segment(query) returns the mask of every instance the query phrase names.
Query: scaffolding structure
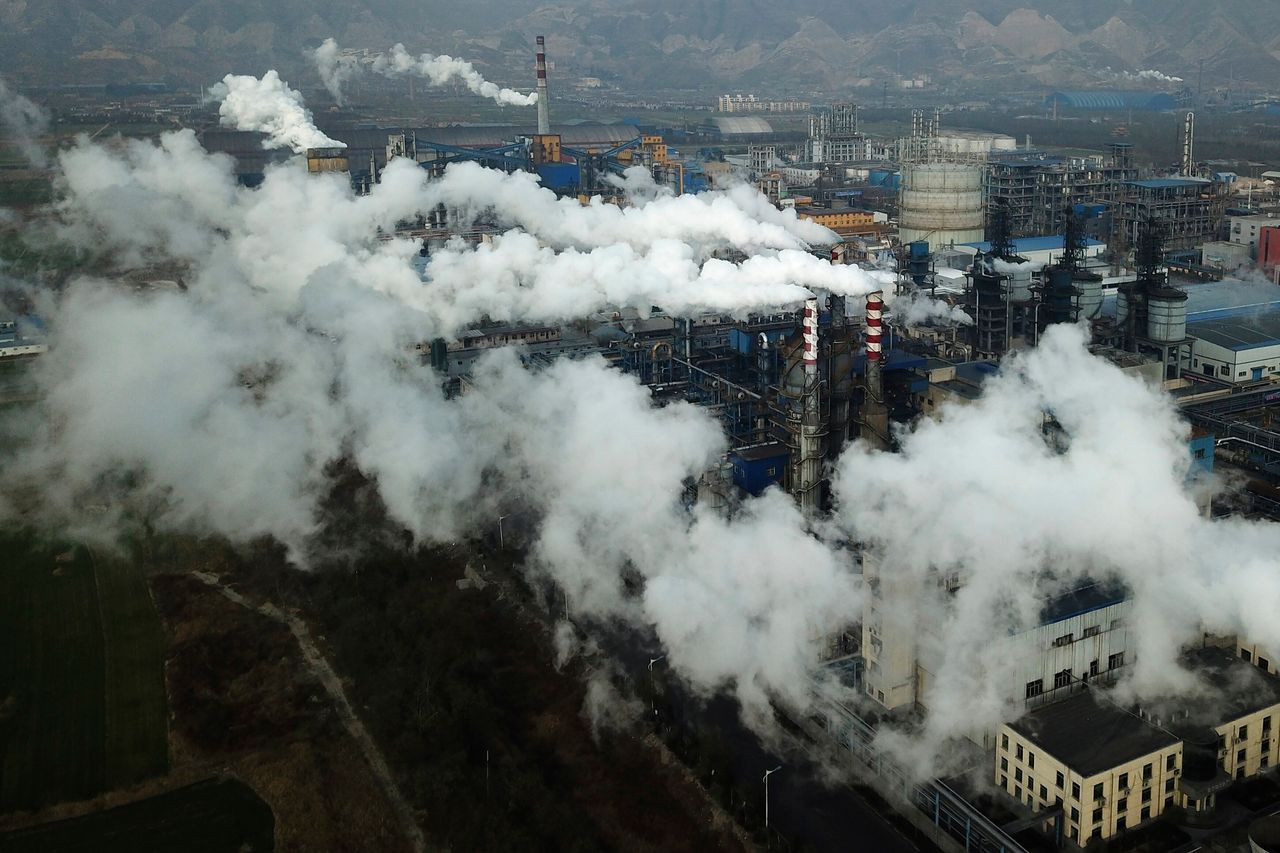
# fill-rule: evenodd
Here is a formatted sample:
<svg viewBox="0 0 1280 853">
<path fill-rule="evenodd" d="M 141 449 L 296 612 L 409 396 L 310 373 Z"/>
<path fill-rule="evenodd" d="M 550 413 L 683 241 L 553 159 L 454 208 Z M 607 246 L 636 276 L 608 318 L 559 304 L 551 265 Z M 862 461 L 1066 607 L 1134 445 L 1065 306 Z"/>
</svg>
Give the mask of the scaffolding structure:
<svg viewBox="0 0 1280 853">
<path fill-rule="evenodd" d="M 1066 226 L 1065 210 L 1079 206 L 1101 205 L 1110 208 L 1120 197 L 1125 183 L 1136 179 L 1138 174 L 1127 154 L 1119 158 L 1114 155 L 1107 161 L 1100 157 L 1060 159 L 1032 153 L 1021 153 L 992 160 L 987 171 L 986 194 L 990 211 L 1002 206 L 1006 214 L 1010 233 L 1014 236 L 1026 236 L 1062 233 Z"/>
<path fill-rule="evenodd" d="M 1116 210 L 1116 232 L 1125 246 L 1136 246 L 1143 222 L 1160 221 L 1164 228 L 1165 248 L 1172 251 L 1196 248 L 1206 241 L 1215 239 L 1230 197 L 1224 187 L 1205 179 L 1178 177 L 1125 182 Z"/>
</svg>

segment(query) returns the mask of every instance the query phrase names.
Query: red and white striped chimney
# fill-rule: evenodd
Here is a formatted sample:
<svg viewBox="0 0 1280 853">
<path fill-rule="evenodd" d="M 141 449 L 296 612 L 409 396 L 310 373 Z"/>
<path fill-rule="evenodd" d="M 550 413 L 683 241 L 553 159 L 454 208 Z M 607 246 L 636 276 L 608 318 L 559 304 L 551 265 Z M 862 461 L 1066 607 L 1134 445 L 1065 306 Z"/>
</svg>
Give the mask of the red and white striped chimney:
<svg viewBox="0 0 1280 853">
<path fill-rule="evenodd" d="M 545 37 L 540 35 L 536 37 L 537 50 L 536 55 L 537 95 L 538 95 L 537 106 L 538 119 L 537 132 L 541 135 L 546 135 L 551 133 L 550 125 L 547 74 L 545 51 Z"/>
<path fill-rule="evenodd" d="M 803 360 L 806 376 L 810 381 L 817 375 L 818 353 L 818 300 L 815 296 L 805 300 L 802 325 L 803 347 Z"/>
<path fill-rule="evenodd" d="M 882 330 L 883 296 L 882 292 L 868 293 L 866 304 L 866 360 L 878 362 L 881 358 L 882 350 Z"/>
</svg>

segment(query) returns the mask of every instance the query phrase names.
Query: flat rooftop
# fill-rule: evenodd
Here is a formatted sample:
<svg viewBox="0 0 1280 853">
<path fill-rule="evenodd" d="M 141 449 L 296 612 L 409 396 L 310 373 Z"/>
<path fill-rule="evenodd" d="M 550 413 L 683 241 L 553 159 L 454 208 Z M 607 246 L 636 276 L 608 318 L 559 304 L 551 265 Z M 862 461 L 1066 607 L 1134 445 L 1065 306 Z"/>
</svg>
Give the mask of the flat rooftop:
<svg viewBox="0 0 1280 853">
<path fill-rule="evenodd" d="M 1018 238 L 1012 240 L 1013 247 L 1016 254 L 1038 251 L 1058 251 L 1064 249 L 1064 237 L 1060 235 L 1041 236 Z M 991 244 L 985 241 L 981 242 L 965 243 L 956 245 L 976 249 L 983 252 L 990 252 Z M 1086 248 L 1106 245 L 1097 239 L 1088 238 L 1083 241 Z"/>
<path fill-rule="evenodd" d="M 1129 596 L 1125 588 L 1113 583 L 1094 582 L 1085 584 L 1047 599 L 1041 610 L 1040 616 L 1041 624 L 1049 624 L 1097 610 L 1122 602 Z"/>
<path fill-rule="evenodd" d="M 1185 651 L 1182 663 L 1203 678 L 1213 688 L 1209 695 L 1190 700 L 1169 700 L 1172 705 L 1181 704 L 1193 721 L 1202 721 L 1214 726 L 1223 724 L 1267 708 L 1280 704 L 1280 678 L 1265 673 L 1257 667 L 1239 658 L 1232 649 L 1209 646 Z"/>
<path fill-rule="evenodd" d="M 1264 347 L 1280 345 L 1280 311 L 1274 310 L 1252 316 L 1231 317 L 1198 321 L 1188 325 L 1187 335 L 1237 352 Z"/>
<path fill-rule="evenodd" d="M 1086 689 L 1066 699 L 1033 710 L 1009 726 L 1038 747 L 1082 776 L 1088 777 L 1178 743 L 1178 738 L 1135 715 L 1097 697 L 1092 689 Z"/>
</svg>

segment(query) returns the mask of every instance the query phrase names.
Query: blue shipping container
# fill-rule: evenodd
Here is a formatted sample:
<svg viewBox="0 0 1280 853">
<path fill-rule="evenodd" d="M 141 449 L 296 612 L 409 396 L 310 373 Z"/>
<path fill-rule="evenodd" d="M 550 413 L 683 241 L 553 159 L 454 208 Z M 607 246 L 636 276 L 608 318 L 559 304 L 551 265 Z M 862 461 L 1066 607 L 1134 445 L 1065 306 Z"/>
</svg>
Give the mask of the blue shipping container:
<svg viewBox="0 0 1280 853">
<path fill-rule="evenodd" d="M 789 452 L 785 444 L 778 442 L 734 451 L 729 457 L 734 470 L 734 483 L 753 496 L 757 496 L 771 485 L 781 482 L 787 464 Z"/>
</svg>

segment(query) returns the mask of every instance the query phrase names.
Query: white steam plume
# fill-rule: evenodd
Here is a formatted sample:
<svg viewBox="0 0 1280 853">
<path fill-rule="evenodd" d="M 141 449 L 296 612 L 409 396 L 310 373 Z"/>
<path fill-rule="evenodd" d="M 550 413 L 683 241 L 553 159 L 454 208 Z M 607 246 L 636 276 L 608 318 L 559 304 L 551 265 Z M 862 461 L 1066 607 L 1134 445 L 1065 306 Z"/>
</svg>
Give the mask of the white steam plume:
<svg viewBox="0 0 1280 853">
<path fill-rule="evenodd" d="M 27 161 L 38 168 L 44 168 L 48 163 L 48 156 L 39 138 L 49 130 L 49 116 L 45 110 L 20 94 L 10 89 L 6 82 L 0 77 L 0 124 L 11 141 Z"/>
<path fill-rule="evenodd" d="M 344 148 L 345 144 L 327 137 L 315 127 L 311 113 L 305 106 L 301 95 L 286 84 L 275 70 L 270 70 L 260 78 L 229 74 L 209 91 L 212 97 L 221 101 L 219 112 L 221 125 L 240 130 L 261 132 L 269 136 L 262 146 L 269 149 L 286 147 L 298 154 L 312 148 Z"/>
<path fill-rule="evenodd" d="M 358 61 L 353 57 L 342 54 L 335 39 L 327 38 L 312 54 L 322 81 L 325 87 L 340 106 L 346 102 L 342 92 L 343 85 L 359 71 Z"/>
<path fill-rule="evenodd" d="M 1176 662 L 1179 647 L 1201 640 L 1201 631 L 1243 634 L 1271 648 L 1280 647 L 1280 627 L 1271 604 L 1280 599 L 1280 525 L 1239 521 L 1213 521 L 1201 515 L 1185 483 L 1189 468 L 1188 429 L 1165 394 L 1086 351 L 1087 333 L 1080 326 L 1051 326 L 1036 350 L 1006 360 L 999 375 L 985 382 L 981 399 L 945 410 L 939 420 L 925 419 L 901 437 L 901 453 L 879 454 L 857 446 L 839 462 L 840 520 L 853 535 L 870 545 L 884 575 L 899 587 L 884 618 L 927 627 L 920 642 L 933 658 L 925 696 L 924 754 L 933 754 L 945 739 L 995 725 L 1020 713 L 1021 685 L 1010 684 L 1017 662 L 991 648 L 998 639 L 1035 626 L 1045 599 L 1088 580 L 1119 581 L 1133 591 L 1134 609 L 1128 629 L 1138 652 L 1130 688 L 1147 697 L 1185 689 L 1190 680 Z M 940 575 L 958 574 L 961 587 L 953 596 L 939 589 Z M 1051 414 L 1064 433 L 1060 442 L 1046 441 L 1045 422 Z"/>
<path fill-rule="evenodd" d="M 763 726 L 771 696 L 804 705 L 820 638 L 858 619 L 863 593 L 844 553 L 814 534 L 790 500 L 776 490 L 749 500 L 730 519 L 681 503 L 684 482 L 720 460 L 728 442 L 709 412 L 681 402 L 655 409 L 646 388 L 595 359 L 527 371 L 512 351 L 498 351 L 475 367 L 471 392 L 446 400 L 433 373 L 417 365 L 413 345 L 488 314 L 524 319 L 583 316 L 602 303 L 739 311 L 820 288 L 855 296 L 884 285 L 853 267 L 836 267 L 803 251 L 810 227 L 775 211 L 750 224 L 757 202 L 741 193 L 654 199 L 635 208 L 562 207 L 525 180 L 458 168 L 434 183 L 414 163 L 393 161 L 369 196 L 356 197 L 341 175 L 309 175 L 297 160 L 270 167 L 259 189 L 237 187 L 227 159 L 205 155 L 189 131 L 107 149 L 84 140 L 60 156 L 58 227 L 63 239 L 129 264 L 161 261 L 185 268 L 185 292 L 137 292 L 112 281 L 72 280 L 49 312 L 52 351 L 37 364 L 48 427 L 31 449 L 6 465 L 3 510 L 41 520 L 76 521 L 85 505 L 105 505 L 122 518 L 146 517 L 155 528 L 278 538 L 300 563 L 310 558 L 331 462 L 347 459 L 373 482 L 391 517 L 423 542 L 487 530 L 512 506 L 533 516 L 532 565 L 566 590 L 575 619 L 616 619 L 656 631 L 674 669 L 700 691 L 730 691 Z M 1014 692 L 988 653 L 992 638 L 1033 623 L 1043 596 L 1084 577 L 1118 577 L 1134 590 L 1135 689 L 1151 693 L 1184 682 L 1172 659 L 1178 643 L 1201 630 L 1238 631 L 1280 648 L 1273 604 L 1280 596 L 1275 525 L 1203 520 L 1185 491 L 1186 433 L 1168 399 L 1087 352 L 1081 330 L 1055 326 L 1035 352 L 1009 360 L 981 398 L 901 435 L 901 454 L 880 454 L 855 444 L 838 465 L 839 522 L 908 593 L 894 608 L 914 625 L 927 625 L 940 659 L 927 696 L 922 744 L 932 750 L 949 736 L 1010 713 Z M 477 250 L 454 245 L 434 254 L 423 282 L 408 263 L 416 245 L 378 236 L 440 202 L 522 227 Z M 955 597 L 936 594 L 936 571 L 956 572 L 964 582 Z M 715 249 L 759 250 L 741 265 L 706 257 Z M 1046 411 L 1062 426 L 1062 442 L 1045 444 Z"/>
<path fill-rule="evenodd" d="M 442 86 L 455 81 L 461 82 L 473 93 L 493 100 L 501 106 L 531 106 L 537 102 L 537 92 L 527 94 L 497 85 L 485 79 L 469 61 L 445 55 L 434 55 L 426 53 L 416 57 L 408 53 L 402 44 L 396 44 L 390 51 L 362 64 L 354 58 L 343 54 L 335 39 L 329 37 L 312 55 L 322 82 L 338 104 L 344 103 L 342 88 L 348 80 L 365 68 L 374 73 L 388 77 L 414 76 L 426 79 L 431 86 Z"/>
</svg>

